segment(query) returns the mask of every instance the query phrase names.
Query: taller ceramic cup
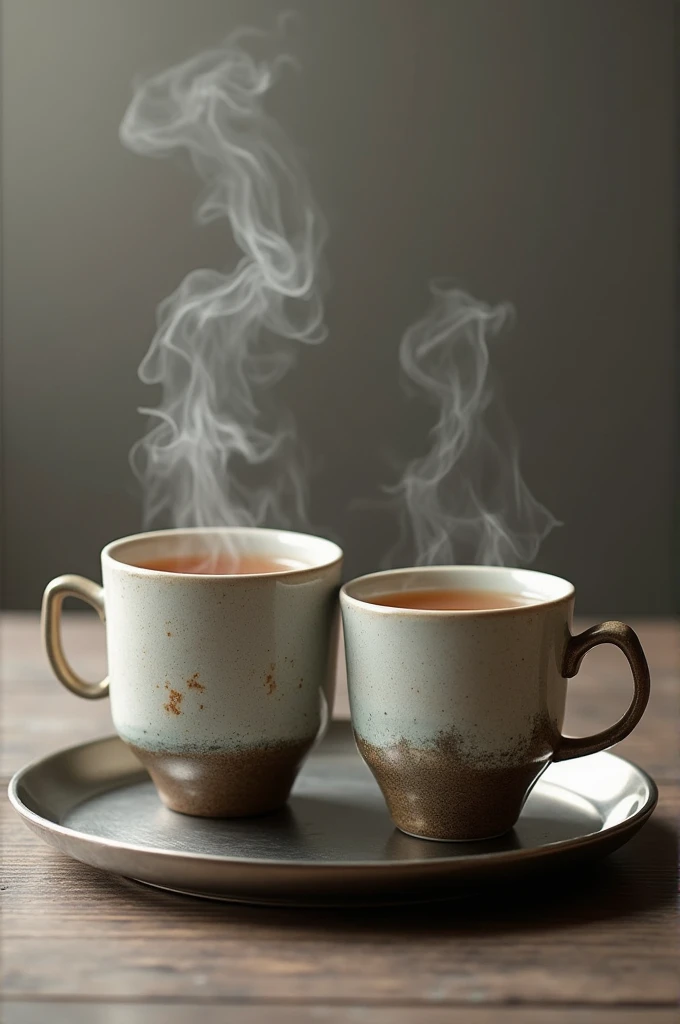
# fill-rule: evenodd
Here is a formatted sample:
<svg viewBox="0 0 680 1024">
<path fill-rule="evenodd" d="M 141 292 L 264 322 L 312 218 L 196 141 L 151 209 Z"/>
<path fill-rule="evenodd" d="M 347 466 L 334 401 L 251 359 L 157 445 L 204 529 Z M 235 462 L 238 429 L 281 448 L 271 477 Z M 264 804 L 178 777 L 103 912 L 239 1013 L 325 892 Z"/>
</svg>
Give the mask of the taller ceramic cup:
<svg viewBox="0 0 680 1024">
<path fill-rule="evenodd" d="M 332 700 L 334 644 L 332 640 L 343 551 L 331 541 L 312 536 L 275 530 L 238 528 L 230 530 L 171 530 L 137 535 L 109 543 L 101 552 L 103 587 L 80 576 L 62 576 L 48 584 L 43 601 L 43 638 L 56 677 L 75 694 L 93 699 L 110 694 L 114 728 L 149 770 L 163 801 L 173 810 L 200 816 L 248 816 L 272 810 L 285 803 L 302 761 L 319 733 Z M 97 683 L 84 682 L 69 665 L 62 649 L 59 624 L 63 600 L 72 595 L 92 605 L 106 624 L 109 677 Z M 214 575 L 170 572 L 138 567 L 143 563 L 204 549 L 219 540 L 235 545 L 243 556 L 289 560 L 302 567 L 263 574 Z"/>
<path fill-rule="evenodd" d="M 649 697 L 649 674 L 640 643 L 631 628 L 619 622 L 607 622 L 571 636 L 574 587 L 563 579 L 533 571 L 475 566 L 416 568 L 372 574 L 345 584 L 341 596 L 352 720 L 358 747 L 381 787 L 395 824 L 406 833 L 430 839 L 469 840 L 497 836 L 514 827 L 529 791 L 549 762 L 593 753 L 623 739 L 639 721 Z M 597 735 L 577 739 L 562 736 L 567 678 L 575 675 L 586 651 L 603 642 L 621 647 L 632 668 L 635 686 L 633 701 L 620 721 Z M 425 610 L 372 603 L 372 598 L 404 590 L 491 591 L 528 602 L 499 608 L 466 610 Z"/>
</svg>

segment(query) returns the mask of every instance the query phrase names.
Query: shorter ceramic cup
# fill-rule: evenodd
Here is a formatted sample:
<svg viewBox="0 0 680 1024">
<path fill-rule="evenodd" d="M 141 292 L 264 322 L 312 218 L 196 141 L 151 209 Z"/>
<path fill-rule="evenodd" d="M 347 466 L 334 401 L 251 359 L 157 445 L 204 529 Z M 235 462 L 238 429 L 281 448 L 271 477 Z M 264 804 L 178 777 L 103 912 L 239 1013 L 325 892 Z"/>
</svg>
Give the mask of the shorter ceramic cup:
<svg viewBox="0 0 680 1024">
<path fill-rule="evenodd" d="M 570 583 L 554 576 L 527 570 L 475 566 L 414 568 L 371 574 L 346 583 L 340 594 L 346 651 L 351 715 L 358 749 L 379 783 L 394 823 L 404 832 L 422 838 L 444 840 L 476 840 L 503 835 L 515 825 L 529 791 L 550 762 L 591 754 L 622 740 L 640 720 L 649 697 L 649 672 L 639 640 L 630 627 L 619 622 L 605 622 L 573 637 L 571 631 L 574 590 Z M 575 675 L 586 651 L 601 643 L 613 643 L 626 654 L 636 687 L 630 708 L 615 725 L 591 737 L 571 738 L 562 735 L 567 679 Z M 517 596 L 530 603 L 489 610 L 421 610 L 371 603 L 371 598 L 404 590 L 487 590 Z"/>
<path fill-rule="evenodd" d="M 226 530 L 171 530 L 142 534 L 111 542 L 101 554 L 104 587 L 78 576 L 62 576 L 48 584 L 43 601 L 43 637 L 47 654 L 57 678 L 74 693 L 91 699 L 110 695 L 114 727 L 148 770 L 164 803 L 171 809 L 192 815 L 221 817 L 246 816 L 271 811 L 285 803 L 301 763 L 319 733 L 332 701 L 334 644 L 332 640 L 343 552 L 334 543 L 314 536 L 264 529 Z M 72 595 L 92 605 L 106 624 L 109 677 L 96 684 L 81 680 L 65 659 L 60 637 L 60 617 L 63 600 Z M 213 575 L 171 572 L 139 567 L 145 562 L 200 553 L 221 544 L 237 548 L 240 554 L 257 559 L 283 559 L 301 567 L 263 574 Z"/>
</svg>

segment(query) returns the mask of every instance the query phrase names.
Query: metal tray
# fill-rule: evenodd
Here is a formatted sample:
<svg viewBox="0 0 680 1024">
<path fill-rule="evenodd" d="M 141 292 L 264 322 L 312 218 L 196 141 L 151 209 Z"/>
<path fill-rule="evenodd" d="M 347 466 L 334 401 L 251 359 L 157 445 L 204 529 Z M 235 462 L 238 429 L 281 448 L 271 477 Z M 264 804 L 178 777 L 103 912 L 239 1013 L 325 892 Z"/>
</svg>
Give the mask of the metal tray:
<svg viewBox="0 0 680 1024">
<path fill-rule="evenodd" d="M 286 809 L 260 818 L 233 820 L 196 819 L 169 811 L 160 802 L 149 779 L 129 749 L 115 736 L 69 748 L 30 764 L 15 775 L 9 787 L 10 800 L 28 825 L 51 846 L 89 865 L 159 887 L 206 897 L 252 903 L 337 905 L 411 902 L 451 897 L 477 883 L 505 879 L 548 865 L 602 856 L 625 843 L 652 813 L 657 799 L 656 785 L 640 768 L 610 753 L 602 753 L 550 766 L 531 792 L 515 830 L 498 840 L 461 843 L 430 842 L 405 835 L 392 825 L 376 783 L 357 753 L 348 722 L 335 722 L 307 760 Z"/>
</svg>

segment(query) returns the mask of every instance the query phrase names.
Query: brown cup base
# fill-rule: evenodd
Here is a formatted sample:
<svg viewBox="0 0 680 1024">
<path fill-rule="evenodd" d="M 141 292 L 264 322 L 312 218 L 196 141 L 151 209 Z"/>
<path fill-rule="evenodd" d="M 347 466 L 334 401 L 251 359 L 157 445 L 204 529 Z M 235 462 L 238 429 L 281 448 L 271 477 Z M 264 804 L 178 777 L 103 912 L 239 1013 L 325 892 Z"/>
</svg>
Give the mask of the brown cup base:
<svg viewBox="0 0 680 1024">
<path fill-rule="evenodd" d="M 304 741 L 284 742 L 234 751 L 211 752 L 204 754 L 149 751 L 130 743 L 128 745 L 149 773 L 164 804 L 173 811 L 192 816 L 223 818 L 250 817 L 274 811 L 286 803 L 303 759 L 313 744 L 313 738 Z"/>
<path fill-rule="evenodd" d="M 408 831 L 396 822 L 393 817 L 393 822 L 398 830 L 406 835 L 416 839 L 426 840 L 430 842 L 455 842 L 472 843 L 489 841 L 499 839 L 509 834 L 516 823 L 516 820 L 510 827 L 505 829 L 501 832 L 495 832 L 490 834 L 466 836 L 464 837 L 457 835 L 438 836 L 427 834 L 418 834 Z"/>
<path fill-rule="evenodd" d="M 436 748 L 422 749 L 411 747 L 404 743 L 385 749 L 374 746 L 356 736 L 359 751 L 373 773 L 385 798 L 392 820 L 401 831 L 417 838 L 445 841 L 479 841 L 499 837 L 510 831 L 517 822 L 527 794 L 545 766 L 546 761 L 500 767 L 476 768 Z"/>
</svg>

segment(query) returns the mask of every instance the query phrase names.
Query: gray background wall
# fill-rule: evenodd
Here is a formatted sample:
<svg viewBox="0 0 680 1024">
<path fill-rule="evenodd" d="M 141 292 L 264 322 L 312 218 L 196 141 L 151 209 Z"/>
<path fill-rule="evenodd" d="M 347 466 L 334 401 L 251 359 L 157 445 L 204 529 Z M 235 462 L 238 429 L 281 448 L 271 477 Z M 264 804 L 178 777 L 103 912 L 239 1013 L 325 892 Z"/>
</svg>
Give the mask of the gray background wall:
<svg viewBox="0 0 680 1024">
<path fill-rule="evenodd" d="M 536 564 L 576 581 L 580 611 L 613 615 L 668 612 L 671 604 L 671 490 L 673 279 L 673 4 L 658 0 L 293 0 L 285 6 L 302 14 L 289 39 L 304 72 L 286 79 L 271 100 L 275 112 L 304 151 L 318 198 L 330 220 L 329 259 L 333 281 L 326 314 L 332 336 L 325 345 L 307 351 L 284 387 L 319 469 L 313 481 L 312 523 L 341 538 L 348 552 L 347 574 L 370 570 L 383 554 L 390 525 L 380 514 L 351 509 L 353 499 L 374 497 L 391 476 L 386 459 L 421 452 L 432 413 L 402 399 L 395 351 L 405 326 L 424 311 L 428 278 L 450 272 L 481 298 L 514 302 L 519 321 L 495 362 L 521 438 L 525 476 L 536 494 L 565 524 L 546 541 Z M 4 603 L 10 607 L 37 607 L 44 582 L 64 570 L 98 576 L 98 551 L 105 541 L 140 528 L 139 496 L 126 453 L 143 428 L 135 408 L 152 398 L 135 374 L 153 331 L 155 306 L 193 266 L 229 263 L 219 229 L 196 229 L 190 221 L 197 181 L 175 163 L 137 158 L 119 145 L 118 128 L 136 74 L 160 69 L 210 45 L 241 23 L 271 27 L 283 5 L 260 0 L 4 0 L 2 46 L 4 318 Z"/>
</svg>

